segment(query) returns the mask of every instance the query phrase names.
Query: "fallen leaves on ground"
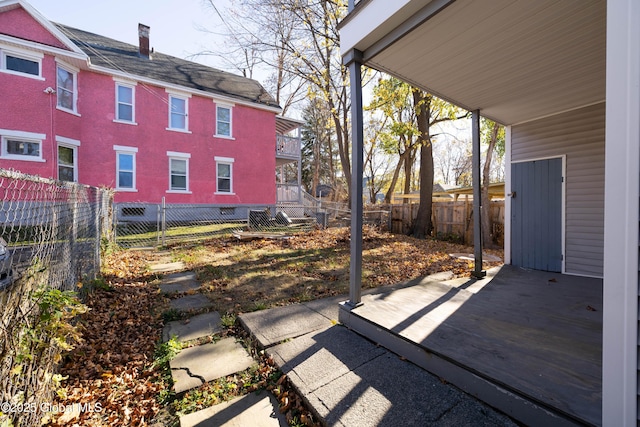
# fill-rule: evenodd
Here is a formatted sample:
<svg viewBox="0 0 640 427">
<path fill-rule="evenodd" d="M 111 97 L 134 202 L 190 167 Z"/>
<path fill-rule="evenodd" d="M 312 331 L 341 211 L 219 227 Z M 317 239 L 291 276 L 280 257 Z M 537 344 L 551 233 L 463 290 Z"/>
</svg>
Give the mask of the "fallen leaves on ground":
<svg viewBox="0 0 640 427">
<path fill-rule="evenodd" d="M 231 238 L 212 240 L 201 246 L 183 250 L 178 246 L 173 249 L 197 274 L 207 295 L 221 312 L 244 312 L 348 293 L 349 282 L 350 250 L 350 229 L 342 227 L 297 234 L 287 240 L 268 240 L 238 241 Z M 451 253 L 472 253 L 473 249 L 467 246 L 431 239 L 418 239 L 408 236 L 391 234 L 372 227 L 365 227 L 363 234 L 363 288 L 370 288 L 401 283 L 443 271 L 451 271 L 455 277 L 468 277 L 474 268 L 473 261 L 451 257 Z M 501 258 L 503 253 L 495 251 L 486 251 Z M 484 263 L 485 269 L 501 263 Z"/>
<path fill-rule="evenodd" d="M 88 292 L 85 303 L 91 308 L 79 321 L 83 336 L 83 342 L 66 359 L 59 373 L 68 377 L 61 392 L 67 396 L 54 404 L 61 408 L 80 404 L 84 410 L 71 416 L 62 416 L 54 420 L 52 425 L 87 426 L 146 426 L 162 408 L 156 397 L 166 386 L 160 378 L 160 371 L 153 363 L 153 356 L 156 343 L 159 339 L 162 326 L 158 310 L 163 305 L 163 298 L 145 282 L 133 282 L 126 279 L 132 276 L 142 276 L 146 270 L 146 261 L 131 251 L 111 260 L 112 264 L 108 268 L 111 274 L 107 284 Z"/>
<path fill-rule="evenodd" d="M 66 358 L 60 373 L 68 377 L 61 392 L 65 397 L 54 403 L 61 405 L 79 404 L 94 410 L 69 412 L 52 417 L 51 426 L 147 426 L 161 413 L 166 413 L 167 407 L 159 402 L 159 395 L 168 393 L 168 384 L 163 380 L 161 369 L 153 363 L 154 351 L 162 330 L 162 311 L 166 306 L 166 300 L 150 282 L 156 277 L 147 271 L 148 262 L 154 257 L 153 253 L 132 250 L 120 252 L 107 258 L 102 266 L 105 283 L 100 286 L 83 286 L 89 311 L 80 320 L 84 341 Z M 288 240 L 237 241 L 232 239 L 214 239 L 202 245 L 173 248 L 172 255 L 196 271 L 216 309 L 220 312 L 236 313 L 345 293 L 348 289 L 350 240 L 349 228 L 333 228 L 300 234 Z M 451 271 L 457 276 L 469 276 L 474 263 L 450 257 L 449 253 L 470 253 L 470 247 L 429 239 L 423 240 L 382 232 L 374 228 L 365 228 L 363 243 L 363 286 L 368 288 L 398 283 L 442 271 Z M 260 363 L 257 372 L 251 381 L 239 376 L 226 378 L 226 384 L 236 384 L 224 398 L 266 388 L 276 396 L 282 412 L 291 424 L 312 426 L 319 425 L 285 376 L 279 377 L 272 361 L 254 350 L 254 355 Z M 245 339 L 242 328 L 233 327 L 227 333 Z M 200 396 L 188 402 L 198 409 Z"/>
</svg>

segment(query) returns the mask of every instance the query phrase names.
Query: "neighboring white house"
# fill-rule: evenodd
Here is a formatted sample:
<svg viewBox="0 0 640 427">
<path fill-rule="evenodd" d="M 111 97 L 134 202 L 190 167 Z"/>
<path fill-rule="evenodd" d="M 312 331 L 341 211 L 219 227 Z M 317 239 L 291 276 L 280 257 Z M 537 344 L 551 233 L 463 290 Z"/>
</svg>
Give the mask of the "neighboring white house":
<svg viewBox="0 0 640 427">
<path fill-rule="evenodd" d="M 349 14 L 341 24 L 341 47 L 344 60 L 352 72 L 354 107 L 354 154 L 362 146 L 361 107 L 356 100 L 361 93 L 357 74 L 362 64 L 383 71 L 506 126 L 506 181 L 505 262 L 524 267 L 603 279 L 603 425 L 620 426 L 638 424 L 638 341 L 639 297 L 640 97 L 640 3 L 636 0 L 547 0 L 526 1 L 498 0 L 363 0 L 354 5 L 351 0 Z M 359 303 L 359 245 L 355 231 L 353 246 L 351 303 Z M 533 225 L 545 223 L 545 230 Z"/>
</svg>

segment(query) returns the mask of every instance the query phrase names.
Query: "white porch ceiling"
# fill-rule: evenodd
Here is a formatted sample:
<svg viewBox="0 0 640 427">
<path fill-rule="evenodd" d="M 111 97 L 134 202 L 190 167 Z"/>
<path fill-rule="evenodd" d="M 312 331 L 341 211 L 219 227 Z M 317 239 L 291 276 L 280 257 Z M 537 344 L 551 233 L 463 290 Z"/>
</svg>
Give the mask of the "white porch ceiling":
<svg viewBox="0 0 640 427">
<path fill-rule="evenodd" d="M 605 97 L 606 31 L 606 0 L 457 0 L 370 59 L 366 51 L 380 38 L 379 34 L 391 33 L 395 28 L 366 28 L 356 20 L 346 20 L 340 31 L 352 40 L 356 38 L 355 48 L 364 52 L 367 65 L 389 73 L 470 110 L 479 109 L 482 115 L 507 125 L 519 123 L 604 101 Z M 414 10 L 418 3 L 427 6 L 429 2 L 414 0 L 411 4 Z M 362 7 L 375 7 L 377 1 L 363 2 Z"/>
</svg>

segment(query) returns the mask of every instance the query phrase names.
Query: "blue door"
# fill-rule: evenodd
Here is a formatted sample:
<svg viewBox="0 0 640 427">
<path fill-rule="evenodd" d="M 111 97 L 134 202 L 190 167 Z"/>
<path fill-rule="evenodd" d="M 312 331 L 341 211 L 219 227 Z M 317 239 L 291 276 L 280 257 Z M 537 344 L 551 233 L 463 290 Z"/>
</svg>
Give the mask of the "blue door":
<svg viewBox="0 0 640 427">
<path fill-rule="evenodd" d="M 539 160 L 512 164 L 511 215 L 511 261 L 513 265 L 532 269 L 555 272 L 561 272 L 562 266 L 562 185 L 563 181 L 562 168 L 562 158 Z"/>
</svg>

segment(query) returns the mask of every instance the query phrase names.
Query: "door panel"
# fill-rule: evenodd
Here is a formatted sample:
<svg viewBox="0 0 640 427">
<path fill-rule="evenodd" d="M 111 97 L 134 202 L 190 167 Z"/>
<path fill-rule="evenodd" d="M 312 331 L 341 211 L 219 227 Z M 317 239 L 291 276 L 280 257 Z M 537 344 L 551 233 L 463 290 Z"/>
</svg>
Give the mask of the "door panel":
<svg viewBox="0 0 640 427">
<path fill-rule="evenodd" d="M 562 272 L 562 158 L 513 163 L 512 166 L 511 224 L 512 228 L 511 246 L 512 250 L 511 256 L 512 264 L 521 267 L 547 271 Z"/>
</svg>

